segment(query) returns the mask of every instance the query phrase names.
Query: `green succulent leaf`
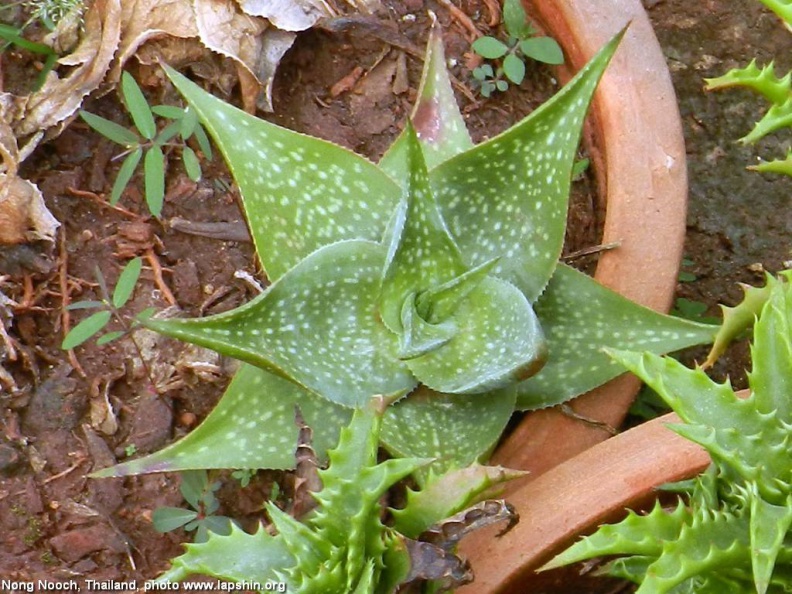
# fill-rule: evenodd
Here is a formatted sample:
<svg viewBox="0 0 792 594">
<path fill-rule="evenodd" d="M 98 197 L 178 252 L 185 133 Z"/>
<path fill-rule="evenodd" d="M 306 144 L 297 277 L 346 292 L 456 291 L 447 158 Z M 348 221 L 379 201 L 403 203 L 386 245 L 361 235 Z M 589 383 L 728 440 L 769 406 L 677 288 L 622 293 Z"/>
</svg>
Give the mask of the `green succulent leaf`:
<svg viewBox="0 0 792 594">
<path fill-rule="evenodd" d="M 508 51 L 508 46 L 502 42 L 493 37 L 488 36 L 484 36 L 475 40 L 471 46 L 474 52 L 487 59 L 497 59 L 503 57 Z"/>
<path fill-rule="evenodd" d="M 213 349 L 275 373 L 331 401 L 348 406 L 362 405 L 374 394 L 394 394 L 414 387 L 415 381 L 405 366 L 396 357 L 399 339 L 378 322 L 377 303 L 385 254 L 381 245 L 365 241 L 347 241 L 324 247 L 305 259 L 251 302 L 230 312 L 194 320 L 161 320 L 152 318 L 143 322 L 145 326 L 167 335 Z"/>
<path fill-rule="evenodd" d="M 419 381 L 437 391 L 451 393 L 480 393 L 503 387 L 535 374 L 545 362 L 546 346 L 541 326 L 530 304 L 522 293 L 508 282 L 496 278 L 488 277 L 473 289 L 449 320 L 453 320 L 457 331 L 446 343 L 436 349 L 406 361 L 406 365 Z"/>
<path fill-rule="evenodd" d="M 431 467 L 432 472 L 439 474 L 453 468 L 462 468 L 481 460 L 494 446 L 512 415 L 515 395 L 512 387 L 477 396 L 473 398 L 459 395 L 440 394 L 422 386 L 408 396 L 389 408 L 385 413 L 381 436 L 382 443 L 393 454 L 399 456 L 429 456 L 437 460 Z M 427 477 L 426 473 L 418 473 L 418 480 L 423 483 Z"/>
<path fill-rule="evenodd" d="M 255 534 L 249 534 L 232 524 L 230 534 L 226 535 L 211 534 L 206 542 L 185 544 L 186 552 L 173 560 L 171 568 L 157 579 L 156 583 L 163 584 L 171 582 L 178 582 L 194 574 L 206 575 L 236 581 L 258 582 L 264 586 L 268 584 L 284 583 L 283 569 L 295 563 L 293 556 L 288 552 L 282 539 L 271 536 L 261 526 Z M 288 591 L 294 591 L 291 585 L 287 584 Z"/>
<path fill-rule="evenodd" d="M 738 86 L 750 89 L 762 95 L 770 102 L 776 104 L 784 103 L 792 90 L 792 74 L 788 74 L 781 79 L 776 77 L 774 71 L 774 63 L 772 62 L 759 69 L 754 58 L 748 66 L 741 68 L 736 68 L 719 77 L 705 79 L 705 90 L 715 90 Z"/>
<path fill-rule="evenodd" d="M 560 92 L 522 121 L 498 136 L 438 165 L 430 174 L 431 186 L 443 217 L 468 266 L 473 267 L 499 257 L 499 262 L 493 273 L 517 286 L 532 303 L 539 296 L 552 275 L 562 249 L 572 169 L 584 116 L 597 83 L 621 38 L 622 33 L 607 44 Z"/>
<path fill-rule="evenodd" d="M 212 96 L 174 70 L 166 67 L 168 75 L 196 112 L 222 152 L 239 187 L 256 251 L 269 278 L 275 281 L 320 247 L 343 240 L 356 239 L 380 240 L 389 216 L 399 200 L 400 192 L 395 182 L 374 164 L 350 151 L 331 143 L 290 131 L 252 116 Z"/>
<path fill-rule="evenodd" d="M 792 25 L 792 7 L 786 2 L 782 0 L 759 0 L 770 9 L 788 25 Z"/>
<path fill-rule="evenodd" d="M 449 234 L 430 189 L 427 169 L 423 154 L 412 126 L 407 124 L 407 155 L 409 167 L 409 178 L 405 189 L 407 202 L 403 219 L 397 223 L 393 231 L 393 254 L 389 254 L 382 284 L 382 296 L 380 302 L 380 314 L 385 325 L 396 333 L 401 331 L 400 319 L 403 306 L 410 293 L 419 293 L 450 280 L 466 271 L 459 250 Z"/>
<path fill-rule="evenodd" d="M 792 151 L 790 151 L 784 159 L 777 159 L 770 161 L 761 160 L 755 165 L 749 166 L 748 169 L 762 173 L 775 173 L 792 176 Z"/>
<path fill-rule="evenodd" d="M 182 439 L 156 453 L 93 473 L 94 477 L 122 476 L 167 471 L 219 468 L 263 468 L 286 469 L 295 467 L 294 452 L 297 442 L 298 429 L 295 423 L 295 406 L 299 406 L 306 423 L 313 429 L 313 447 L 320 460 L 324 460 L 328 449 L 337 443 L 339 432 L 349 421 L 351 414 L 349 410 L 316 397 L 292 383 L 251 365 L 242 365 L 217 406 L 201 424 Z"/>
<path fill-rule="evenodd" d="M 549 360 L 539 373 L 519 384 L 517 406 L 521 409 L 534 409 L 558 404 L 600 385 L 622 373 L 623 369 L 611 360 L 602 348 L 641 349 L 657 353 L 671 352 L 692 345 L 710 343 L 719 327 L 663 315 L 638 305 L 604 287 L 589 277 L 560 263 L 549 285 L 535 307 L 547 340 Z"/>
<path fill-rule="evenodd" d="M 473 143 L 457 104 L 447 70 L 441 28 L 436 24 L 431 30 L 417 100 L 411 115 L 412 124 L 420 140 L 427 168 L 431 169 L 448 159 L 472 147 Z M 380 160 L 379 167 L 400 184 L 407 179 L 407 128 L 401 134 Z M 491 77 L 492 69 L 487 65 Z"/>
<path fill-rule="evenodd" d="M 416 539 L 433 525 L 473 505 L 483 496 L 494 488 L 507 481 L 526 476 L 525 472 L 498 467 L 481 465 L 474 463 L 459 470 L 451 470 L 439 475 L 429 473 L 426 483 L 420 490 L 408 490 L 407 495 L 407 502 L 403 508 L 390 510 L 394 520 L 394 528 L 400 533 L 410 538 Z"/>
<path fill-rule="evenodd" d="M 792 525 L 792 494 L 789 495 L 784 505 L 774 505 L 762 499 L 755 488 L 751 499 L 750 522 L 751 563 L 754 583 L 758 594 L 765 594 L 770 584 L 777 559 L 782 549 L 789 546 L 785 541 Z"/>
<path fill-rule="evenodd" d="M 723 354 L 730 343 L 746 330 L 752 327 L 755 320 L 770 297 L 773 288 L 778 281 L 767 273 L 765 287 L 758 287 L 742 284 L 740 285 L 744 293 L 743 301 L 735 307 L 721 306 L 723 317 L 723 321 L 714 341 L 703 367 L 708 369 Z M 780 275 L 782 280 L 788 282 L 792 272 L 784 272 Z"/>
<path fill-rule="evenodd" d="M 457 328 L 451 319 L 440 323 L 431 323 L 426 321 L 417 310 L 415 302 L 415 295 L 413 294 L 405 300 L 402 311 L 401 324 L 400 344 L 398 353 L 399 359 L 406 360 L 421 356 L 437 349 L 450 341 L 457 333 Z"/>
</svg>

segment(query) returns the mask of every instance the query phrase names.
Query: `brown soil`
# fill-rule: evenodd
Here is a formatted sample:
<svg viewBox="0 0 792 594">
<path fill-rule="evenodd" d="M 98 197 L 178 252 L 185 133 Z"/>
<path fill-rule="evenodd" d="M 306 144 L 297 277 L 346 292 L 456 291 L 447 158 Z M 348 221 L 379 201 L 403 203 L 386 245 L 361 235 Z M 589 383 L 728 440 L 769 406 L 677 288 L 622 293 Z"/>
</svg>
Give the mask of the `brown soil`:
<svg viewBox="0 0 792 594">
<path fill-rule="evenodd" d="M 16 580 L 89 578 L 142 581 L 160 573 L 189 537 L 180 531 L 164 535 L 154 532 L 149 518 L 156 507 L 182 504 L 176 476 L 160 475 L 107 480 L 86 479 L 87 473 L 133 455 L 154 451 L 188 431 L 208 413 L 228 382 L 232 365 L 210 353 L 156 337 L 142 337 L 145 367 L 131 341 L 123 339 L 100 348 L 91 340 L 70 356 L 61 350 L 65 302 L 100 298 L 95 272 L 97 267 L 112 287 L 123 265 L 133 256 L 144 256 L 146 267 L 132 302 L 123 311 L 133 314 L 147 307 L 169 308 L 168 289 L 178 307 L 192 315 L 225 311 L 251 298 L 256 291 L 233 273 L 240 270 L 256 275 L 253 253 L 248 243 L 205 238 L 178 232 L 147 216 L 138 177 L 121 200 L 122 209 L 109 207 L 105 201 L 116 174 L 115 147 L 76 121 L 57 139 L 42 147 L 26 164 L 24 175 L 40 186 L 51 210 L 63 225 L 57 245 L 0 248 L 0 290 L 14 301 L 5 320 L 17 354 L 2 364 L 10 375 L 0 378 L 3 431 L 0 435 L 0 578 Z M 764 178 L 741 169 L 754 153 L 733 144 L 759 116 L 762 105 L 743 93 L 702 94 L 701 79 L 758 56 L 787 55 L 792 37 L 753 0 L 702 3 L 661 0 L 649 8 L 677 85 L 689 147 L 691 192 L 687 254 L 698 280 L 680 285 L 680 294 L 714 306 L 717 301 L 735 302 L 739 297 L 733 281 L 760 281 L 746 266 L 759 262 L 773 271 L 787 258 L 791 224 L 784 179 Z M 421 66 L 417 59 L 366 31 L 333 32 L 317 30 L 303 34 L 282 63 L 275 89 L 273 122 L 340 143 L 375 160 L 398 132 L 412 104 Z M 179 217 L 193 221 L 241 221 L 229 174 L 218 160 L 206 168 L 203 182 L 191 183 L 176 160 L 170 164 L 164 220 Z M 550 69 L 535 67 L 521 87 L 482 102 L 466 91 L 457 94 L 475 141 L 500 132 L 546 99 L 556 87 Z M 470 87 L 468 41 L 443 5 L 430 1 L 391 2 L 385 18 L 411 46 L 423 48 L 429 28 L 424 8 L 433 8 L 444 27 L 446 48 L 455 78 Z M 597 244 L 599 214 L 594 210 L 589 181 L 576 184 L 567 250 Z M 221 514 L 253 519 L 274 476 L 259 476 L 245 490 L 224 474 Z M 114 95 L 87 103 L 87 109 L 124 123 L 124 116 Z M 465 0 L 460 6 L 487 33 L 485 2 Z M 360 66 L 365 75 L 334 97 L 330 89 Z M 394 77 L 406 60 L 407 87 L 394 93 Z M 152 103 L 163 101 L 168 89 L 149 88 Z M 717 371 L 742 369 L 745 359 L 735 359 Z M 82 310 L 70 312 L 72 326 L 86 314 Z M 3 62 L 16 59 L 13 54 L 2 54 Z"/>
</svg>

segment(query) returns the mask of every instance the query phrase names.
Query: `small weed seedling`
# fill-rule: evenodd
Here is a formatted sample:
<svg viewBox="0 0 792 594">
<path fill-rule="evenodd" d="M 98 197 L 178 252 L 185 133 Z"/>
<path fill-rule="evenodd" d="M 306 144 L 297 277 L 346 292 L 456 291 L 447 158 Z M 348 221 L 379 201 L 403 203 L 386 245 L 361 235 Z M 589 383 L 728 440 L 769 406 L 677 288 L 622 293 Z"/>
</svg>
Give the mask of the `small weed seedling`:
<svg viewBox="0 0 792 594">
<path fill-rule="evenodd" d="M 252 478 L 258 472 L 254 469 L 237 469 L 232 472 L 231 476 L 235 479 L 239 481 L 241 487 L 244 488 L 248 486 Z"/>
<path fill-rule="evenodd" d="M 544 63 L 557 65 L 563 63 L 563 53 L 557 42 L 550 37 L 538 36 L 533 28 L 527 21 L 527 16 L 519 0 L 506 0 L 503 11 L 504 23 L 509 38 L 505 43 L 491 36 L 484 36 L 476 40 L 471 46 L 474 52 L 487 59 L 500 61 L 500 65 L 495 68 L 488 63 L 473 69 L 473 76 L 480 86 L 481 96 L 488 97 L 496 90 L 502 92 L 507 90 L 510 82 L 517 85 L 521 84 L 525 76 L 526 68 L 525 59 L 529 58 Z"/>
<path fill-rule="evenodd" d="M 219 507 L 219 503 L 214 495 L 221 485 L 219 481 L 210 482 L 208 474 L 205 470 L 182 471 L 180 490 L 184 498 L 192 509 L 169 507 L 157 508 L 152 515 L 152 522 L 155 529 L 162 533 L 178 529 L 183 527 L 187 531 L 196 531 L 194 543 L 202 543 L 207 541 L 210 532 L 220 535 L 227 535 L 231 534 L 233 522 L 229 517 L 213 515 Z"/>
<path fill-rule="evenodd" d="M 611 351 L 612 356 L 653 388 L 684 421 L 669 428 L 706 449 L 712 458 L 712 465 L 695 480 L 665 486 L 666 490 L 683 492 L 684 496 L 674 508 L 666 509 L 659 503 L 646 515 L 631 514 L 619 524 L 602 526 L 597 532 L 572 546 L 549 564 L 546 569 L 605 555 L 625 556 L 610 563 L 605 572 L 641 584 L 636 593 L 779 593 L 792 591 L 792 458 L 789 451 L 792 438 L 792 402 L 789 389 L 792 376 L 792 272 L 783 272 L 780 279 L 769 277 L 766 287 L 746 289 L 746 299 L 736 308 L 724 308 L 725 320 L 718 338 L 727 341 L 755 322 L 752 350 L 753 369 L 749 376 L 750 395 L 742 400 L 727 382 L 719 385 L 708 378 L 702 369 L 688 369 L 672 358 L 625 351 Z"/>
<path fill-rule="evenodd" d="M 115 158 L 123 160 L 111 192 L 110 203 L 116 205 L 142 160 L 146 203 L 152 215 L 159 217 L 162 210 L 165 191 L 165 147 L 179 148 L 186 173 L 194 182 L 201 178 L 200 162 L 194 150 L 186 144 L 188 139 L 194 136 L 201 150 L 208 159 L 212 156 L 211 145 L 197 117 L 195 110 L 163 105 L 150 107 L 137 83 L 128 72 L 123 72 L 121 83 L 121 89 L 124 102 L 135 127 L 134 131 L 89 112 L 81 111 L 80 115 L 89 126 L 110 140 L 124 147 L 124 151 Z M 158 131 L 155 115 L 173 120 Z"/>
</svg>

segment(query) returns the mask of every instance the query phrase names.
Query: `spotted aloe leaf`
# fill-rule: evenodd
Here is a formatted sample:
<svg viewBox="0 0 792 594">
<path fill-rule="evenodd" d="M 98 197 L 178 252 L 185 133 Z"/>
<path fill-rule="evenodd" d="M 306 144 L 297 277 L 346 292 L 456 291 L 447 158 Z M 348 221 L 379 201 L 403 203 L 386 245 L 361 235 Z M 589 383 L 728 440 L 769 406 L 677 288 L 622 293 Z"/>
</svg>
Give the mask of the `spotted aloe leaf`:
<svg viewBox="0 0 792 594">
<path fill-rule="evenodd" d="M 427 166 L 430 170 L 447 159 L 472 147 L 473 143 L 457 104 L 447 70 L 441 29 L 437 24 L 431 29 L 417 101 L 412 112 L 412 122 L 420 140 Z M 380 161 L 379 167 L 395 180 L 404 180 L 407 176 L 407 134 L 405 130 L 388 150 Z"/>
<path fill-rule="evenodd" d="M 663 353 L 712 341 L 719 327 L 663 315 L 638 305 L 607 289 L 589 277 L 563 264 L 559 264 L 545 292 L 536 304 L 536 311 L 547 337 L 549 355 L 547 363 L 538 374 L 518 384 L 517 408 L 532 409 L 555 405 L 596 387 L 622 373 L 624 368 L 612 361 L 602 348 L 618 348 L 643 349 L 656 353 Z"/>
<path fill-rule="evenodd" d="M 400 456 L 428 456 L 436 459 L 430 470 L 438 474 L 453 468 L 462 468 L 479 461 L 492 449 L 508 423 L 514 409 L 515 392 L 513 387 L 507 388 L 472 398 L 464 395 L 441 394 L 421 386 L 406 398 L 389 407 L 385 415 L 381 436 L 381 441 L 392 454 Z M 429 476 L 425 473 L 419 473 L 418 478 L 422 482 Z"/>
<path fill-rule="evenodd" d="M 532 303 L 541 293 L 555 269 L 563 244 L 572 168 L 587 108 L 599 78 L 619 44 L 623 32 L 613 39 L 555 96 L 522 121 L 498 136 L 438 165 L 431 173 L 432 188 L 443 215 L 468 265 L 474 266 L 500 257 L 493 274 L 515 284 Z"/>
<path fill-rule="evenodd" d="M 328 400 L 349 406 L 364 404 L 373 394 L 390 394 L 411 389 L 416 383 L 405 366 L 396 358 L 397 338 L 378 322 L 376 305 L 380 290 L 380 276 L 386 254 L 380 244 L 364 241 L 346 241 L 321 248 L 303 260 L 253 301 L 232 311 L 200 319 L 147 319 L 144 324 L 158 332 L 217 350 L 286 378 Z"/>
<path fill-rule="evenodd" d="M 313 430 L 313 447 L 323 461 L 328 449 L 337 443 L 340 429 L 349 423 L 351 411 L 314 395 L 293 383 L 254 366 L 242 364 L 220 402 L 200 425 L 181 440 L 151 455 L 123 463 L 95 473 L 95 477 L 121 476 L 157 472 L 217 468 L 241 468 L 250 469 L 265 468 L 286 469 L 294 467 L 294 451 L 297 441 L 298 428 L 295 422 L 295 407 L 298 406 L 306 422 Z"/>
<path fill-rule="evenodd" d="M 174 70 L 166 67 L 168 75 L 196 112 L 220 148 L 239 187 L 249 226 L 259 259 L 271 281 L 277 279 L 318 248 L 341 240 L 352 239 L 380 240 L 386 224 L 400 197 L 400 189 L 383 171 L 366 159 L 335 144 L 291 131 L 252 116 L 209 94 Z"/>
</svg>

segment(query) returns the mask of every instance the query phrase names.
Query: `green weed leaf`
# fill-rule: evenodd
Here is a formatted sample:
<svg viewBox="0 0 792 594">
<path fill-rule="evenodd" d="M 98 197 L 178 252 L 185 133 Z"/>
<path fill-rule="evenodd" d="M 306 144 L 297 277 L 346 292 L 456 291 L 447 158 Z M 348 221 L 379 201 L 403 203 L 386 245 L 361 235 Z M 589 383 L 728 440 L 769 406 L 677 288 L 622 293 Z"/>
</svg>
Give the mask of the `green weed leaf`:
<svg viewBox="0 0 792 594">
<path fill-rule="evenodd" d="M 116 205 L 120 199 L 122 194 L 132 177 L 142 157 L 143 151 L 142 147 L 137 147 L 129 153 L 122 163 L 111 191 L 110 204 Z"/>
<path fill-rule="evenodd" d="M 96 342 L 97 346 L 101 346 L 105 345 L 126 335 L 128 333 L 125 331 L 113 331 L 105 334 L 98 338 Z"/>
<path fill-rule="evenodd" d="M 164 533 L 172 531 L 182 527 L 195 519 L 198 515 L 197 511 L 180 508 L 168 507 L 161 507 L 154 510 L 152 514 L 152 523 L 154 528 L 157 532 Z"/>
<path fill-rule="evenodd" d="M 127 148 L 132 148 L 139 144 L 140 140 L 138 136 L 131 131 L 111 121 L 86 111 L 80 111 L 80 117 L 93 129 L 110 140 Z"/>
<path fill-rule="evenodd" d="M 121 79 L 121 88 L 125 104 L 136 127 L 142 136 L 149 140 L 153 139 L 156 133 L 156 126 L 151 109 L 136 81 L 127 71 L 123 71 Z"/>
<path fill-rule="evenodd" d="M 533 28 L 527 23 L 527 16 L 520 0 L 505 0 L 503 4 L 503 21 L 509 36 L 519 39 L 523 39 L 533 35 Z"/>
<path fill-rule="evenodd" d="M 62 343 L 61 348 L 65 350 L 70 350 L 82 344 L 104 328 L 110 320 L 112 312 L 104 310 L 95 313 L 82 321 L 69 331 Z"/>
<path fill-rule="evenodd" d="M 129 261 L 120 274 L 113 293 L 112 301 L 115 308 L 120 308 L 124 306 L 132 295 L 142 269 L 142 258 L 136 257 Z"/>
<path fill-rule="evenodd" d="M 144 172 L 145 198 L 150 212 L 157 218 L 161 215 L 164 200 L 165 186 L 165 159 L 162 150 L 159 146 L 155 145 L 147 149 L 144 159 Z"/>
<path fill-rule="evenodd" d="M 150 107 L 153 113 L 159 116 L 175 120 L 181 120 L 185 115 L 185 110 L 179 107 L 168 105 L 157 105 Z"/>
<path fill-rule="evenodd" d="M 197 156 L 193 150 L 187 146 L 182 147 L 182 158 L 187 175 L 191 180 L 196 182 L 200 180 L 201 176 L 201 167 Z"/>
<path fill-rule="evenodd" d="M 553 65 L 563 64 L 564 60 L 563 51 L 557 42 L 552 37 L 532 37 L 532 38 L 521 41 L 519 47 L 523 54 L 528 57 L 541 62 Z"/>
<path fill-rule="evenodd" d="M 474 51 L 481 56 L 488 59 L 497 59 L 503 57 L 509 49 L 507 45 L 493 37 L 487 36 L 483 36 L 474 41 L 471 46 Z"/>
<path fill-rule="evenodd" d="M 74 310 L 87 309 L 92 309 L 106 306 L 105 303 L 101 301 L 90 300 L 88 301 L 82 301 L 71 303 L 65 308 L 70 311 Z"/>
<path fill-rule="evenodd" d="M 504 60 L 503 65 L 503 71 L 507 78 L 512 82 L 517 85 L 521 84 L 525 76 L 526 69 L 525 64 L 522 60 L 513 54 L 509 54 Z"/>
</svg>

